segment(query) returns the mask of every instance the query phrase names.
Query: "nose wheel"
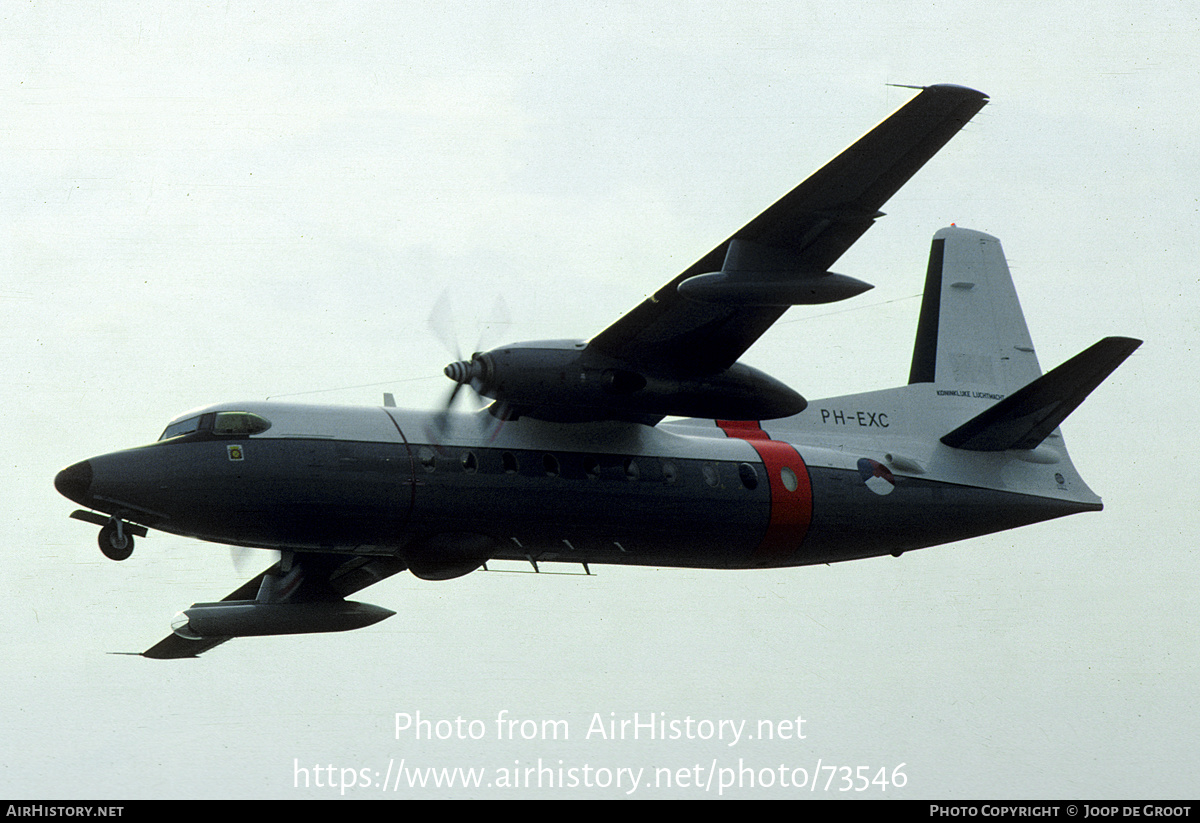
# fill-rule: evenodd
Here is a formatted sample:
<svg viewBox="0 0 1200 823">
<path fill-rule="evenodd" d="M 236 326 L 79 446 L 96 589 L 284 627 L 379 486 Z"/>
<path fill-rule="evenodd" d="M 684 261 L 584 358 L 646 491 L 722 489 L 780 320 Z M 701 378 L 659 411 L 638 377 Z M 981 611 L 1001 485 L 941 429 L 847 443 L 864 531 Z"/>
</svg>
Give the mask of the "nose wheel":
<svg viewBox="0 0 1200 823">
<path fill-rule="evenodd" d="M 93 511 L 77 510 L 70 515 L 71 518 L 101 526 L 98 538 L 98 544 L 103 554 L 110 559 L 117 561 L 125 560 L 132 554 L 134 546 L 134 536 L 145 537 L 149 533 L 146 527 L 123 520 L 120 515 L 126 512 L 108 515 Z"/>
<path fill-rule="evenodd" d="M 126 559 L 132 554 L 134 547 L 134 536 L 125 531 L 125 524 L 119 519 L 108 523 L 100 530 L 98 538 L 99 547 L 104 555 L 113 561 L 122 561 Z"/>
</svg>

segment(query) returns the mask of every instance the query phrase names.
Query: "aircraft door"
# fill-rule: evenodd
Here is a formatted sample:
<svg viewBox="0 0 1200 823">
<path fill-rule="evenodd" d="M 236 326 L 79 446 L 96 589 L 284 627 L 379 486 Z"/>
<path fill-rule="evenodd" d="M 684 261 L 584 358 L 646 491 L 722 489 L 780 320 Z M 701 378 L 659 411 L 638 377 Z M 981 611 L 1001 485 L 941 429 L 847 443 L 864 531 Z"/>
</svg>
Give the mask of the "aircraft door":
<svg viewBox="0 0 1200 823">
<path fill-rule="evenodd" d="M 416 490 L 416 455 L 413 445 L 405 435 L 399 419 L 394 409 L 389 407 L 384 409 L 395 427 L 399 440 L 399 446 L 394 455 L 389 458 L 389 484 L 393 497 L 393 504 L 402 514 L 401 519 L 406 525 L 413 510 Z"/>
</svg>

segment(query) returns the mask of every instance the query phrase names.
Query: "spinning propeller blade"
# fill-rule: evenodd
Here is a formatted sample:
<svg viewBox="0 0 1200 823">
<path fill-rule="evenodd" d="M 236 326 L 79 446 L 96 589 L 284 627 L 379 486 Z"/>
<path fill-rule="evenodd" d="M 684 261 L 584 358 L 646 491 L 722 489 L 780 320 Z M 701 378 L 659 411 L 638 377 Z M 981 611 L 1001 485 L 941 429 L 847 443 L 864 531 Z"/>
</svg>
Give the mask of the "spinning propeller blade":
<svg viewBox="0 0 1200 823">
<path fill-rule="evenodd" d="M 455 383 L 437 417 L 437 431 L 430 433 L 439 441 L 443 440 L 449 425 L 450 413 L 464 386 L 469 386 L 476 397 L 485 403 L 490 401 L 484 394 L 487 378 L 487 368 L 479 353 L 485 348 L 484 338 L 494 335 L 497 329 L 510 323 L 508 308 L 502 296 L 497 297 L 488 320 L 482 325 L 474 353 L 468 360 L 463 357 L 456 326 L 456 313 L 450 298 L 449 290 L 444 290 L 431 311 L 428 322 L 430 330 L 455 360 L 444 368 L 443 373 Z M 501 401 L 495 401 L 489 410 L 493 423 L 487 424 L 494 429 L 489 439 L 494 439 L 509 414 L 508 406 Z"/>
</svg>

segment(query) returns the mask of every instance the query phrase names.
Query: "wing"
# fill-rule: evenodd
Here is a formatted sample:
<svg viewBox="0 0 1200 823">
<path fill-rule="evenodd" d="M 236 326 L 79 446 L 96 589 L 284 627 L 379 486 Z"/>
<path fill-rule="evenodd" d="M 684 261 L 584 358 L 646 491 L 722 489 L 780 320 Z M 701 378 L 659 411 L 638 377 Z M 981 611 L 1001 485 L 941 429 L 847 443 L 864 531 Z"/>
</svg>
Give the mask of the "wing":
<svg viewBox="0 0 1200 823">
<path fill-rule="evenodd" d="M 687 375 L 717 372 L 730 366 L 786 311 L 788 305 L 753 305 L 694 301 L 679 293 L 680 283 L 697 275 L 716 272 L 773 272 L 779 278 L 820 277 L 880 217 L 883 204 L 987 103 L 987 95 L 961 86 L 939 85 L 927 87 L 906 105 L 665 286 L 589 342 L 589 349 L 645 370 Z"/>
<path fill-rule="evenodd" d="M 297 557 L 292 566 L 303 565 L 305 570 L 302 583 L 294 594 L 287 599 L 288 604 L 337 604 L 344 597 L 406 569 L 405 563 L 392 558 L 348 557 L 344 555 L 306 553 Z M 155 659 L 172 659 L 194 657 L 232 639 L 232 635 L 191 639 L 172 633 L 140 655 Z M 247 582 L 223 599 L 221 603 L 253 601 L 262 595 L 264 577 L 278 578 L 284 577 L 281 560 Z"/>
</svg>

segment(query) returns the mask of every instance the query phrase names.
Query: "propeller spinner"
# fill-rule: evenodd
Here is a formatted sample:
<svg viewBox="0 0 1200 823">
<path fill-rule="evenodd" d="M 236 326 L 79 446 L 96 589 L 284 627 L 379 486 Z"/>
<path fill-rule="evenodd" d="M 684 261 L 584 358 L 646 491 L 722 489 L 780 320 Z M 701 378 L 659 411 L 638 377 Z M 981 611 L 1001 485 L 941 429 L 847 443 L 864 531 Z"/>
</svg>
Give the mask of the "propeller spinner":
<svg viewBox="0 0 1200 823">
<path fill-rule="evenodd" d="M 480 394 L 486 380 L 488 372 L 487 364 L 483 357 L 480 353 L 474 353 L 470 360 L 460 360 L 447 365 L 444 370 L 445 375 L 459 385 L 469 385 Z"/>
</svg>

